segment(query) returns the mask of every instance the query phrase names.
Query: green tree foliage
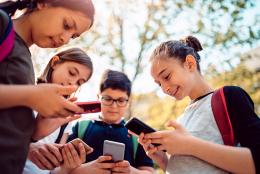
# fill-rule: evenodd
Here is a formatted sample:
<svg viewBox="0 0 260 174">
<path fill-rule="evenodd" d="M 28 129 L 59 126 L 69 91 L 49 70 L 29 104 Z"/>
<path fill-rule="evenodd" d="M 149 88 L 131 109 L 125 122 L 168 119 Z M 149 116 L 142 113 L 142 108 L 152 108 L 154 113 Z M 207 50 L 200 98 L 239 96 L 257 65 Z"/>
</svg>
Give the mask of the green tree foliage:
<svg viewBox="0 0 260 174">
<path fill-rule="evenodd" d="M 260 113 L 260 71 L 255 71 L 249 70 L 245 65 L 243 60 L 238 66 L 233 69 L 232 70 L 221 73 L 217 72 L 215 68 L 213 67 L 209 67 L 208 72 L 207 74 L 211 74 L 213 75 L 208 75 L 207 78 L 209 80 L 213 87 L 218 88 L 225 85 L 233 85 L 242 87 L 250 96 L 252 99 L 255 105 L 255 110 L 259 117 Z"/>
<path fill-rule="evenodd" d="M 244 47 L 246 45 L 250 47 L 260 39 L 260 25 L 259 27 L 260 18 L 259 14 L 252 13 L 249 21 L 244 13 L 256 5 L 256 1 L 252 0 L 223 0 L 219 1 L 209 0 L 173 0 L 145 0 L 141 1 L 127 0 L 98 0 L 94 2 L 97 8 L 95 25 L 88 34 L 72 44 L 80 44 L 100 57 L 104 57 L 110 61 L 111 66 L 128 73 L 133 82 L 142 74 L 147 64 L 150 50 L 162 41 L 169 39 L 177 39 L 188 34 L 194 34 L 200 38 L 205 48 L 214 48 L 212 49 L 206 49 L 210 53 L 217 50 L 223 52 L 226 56 L 220 60 L 228 60 L 232 55 L 227 54 L 230 48 L 236 44 L 240 45 Z M 214 57 L 209 58 L 214 60 Z"/>
</svg>

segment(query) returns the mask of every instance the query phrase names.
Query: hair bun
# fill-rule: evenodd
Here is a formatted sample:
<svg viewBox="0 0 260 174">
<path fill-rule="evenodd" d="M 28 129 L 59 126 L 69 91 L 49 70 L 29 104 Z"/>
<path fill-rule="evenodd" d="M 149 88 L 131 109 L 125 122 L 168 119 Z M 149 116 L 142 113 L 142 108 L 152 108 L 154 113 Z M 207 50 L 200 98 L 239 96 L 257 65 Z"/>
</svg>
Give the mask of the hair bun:
<svg viewBox="0 0 260 174">
<path fill-rule="evenodd" d="M 188 36 L 183 39 L 180 40 L 185 43 L 186 45 L 187 43 L 187 46 L 191 47 L 197 52 L 202 51 L 200 50 L 204 50 L 203 49 L 199 41 L 196 37 L 190 36 Z"/>
</svg>

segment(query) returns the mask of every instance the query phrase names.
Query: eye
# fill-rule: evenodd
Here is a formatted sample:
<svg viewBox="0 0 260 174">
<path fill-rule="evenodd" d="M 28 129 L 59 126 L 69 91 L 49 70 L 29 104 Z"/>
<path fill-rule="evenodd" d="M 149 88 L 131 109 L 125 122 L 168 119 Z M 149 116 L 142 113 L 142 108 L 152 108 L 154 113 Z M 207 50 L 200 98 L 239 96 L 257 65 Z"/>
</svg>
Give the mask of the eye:
<svg viewBox="0 0 260 174">
<path fill-rule="evenodd" d="M 123 103 L 128 101 L 129 100 L 124 98 L 120 98 L 119 97 L 118 102 Z"/>
<path fill-rule="evenodd" d="M 169 74 L 165 76 L 164 79 L 167 80 L 170 78 L 170 74 Z"/>
<path fill-rule="evenodd" d="M 110 98 L 104 98 L 102 99 L 108 102 L 112 101 L 112 99 Z"/>
<path fill-rule="evenodd" d="M 78 81 L 78 85 L 80 86 L 85 83 L 85 80 L 81 80 L 83 79 L 79 80 Z"/>
<path fill-rule="evenodd" d="M 71 70 L 70 69 L 69 73 L 71 76 L 75 76 L 77 74 Z"/>
<path fill-rule="evenodd" d="M 70 38 L 74 39 L 80 36 L 77 34 L 75 34 Z"/>
<path fill-rule="evenodd" d="M 70 30 L 72 27 L 68 24 L 67 20 L 64 20 L 63 23 L 63 28 L 66 30 Z"/>
</svg>

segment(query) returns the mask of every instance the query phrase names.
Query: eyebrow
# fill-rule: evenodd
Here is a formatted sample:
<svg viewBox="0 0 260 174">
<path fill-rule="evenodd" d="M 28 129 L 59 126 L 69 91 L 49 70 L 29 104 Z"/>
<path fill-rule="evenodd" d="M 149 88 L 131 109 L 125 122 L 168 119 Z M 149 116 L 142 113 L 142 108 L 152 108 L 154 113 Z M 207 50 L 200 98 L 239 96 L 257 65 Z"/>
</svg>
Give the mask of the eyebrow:
<svg viewBox="0 0 260 174">
<path fill-rule="evenodd" d="M 165 72 L 167 68 L 165 68 L 159 72 L 158 75 L 159 76 Z M 155 80 L 155 83 L 160 84 L 159 81 Z"/>
<path fill-rule="evenodd" d="M 158 73 L 158 77 L 159 76 L 165 72 L 167 68 L 166 68 L 162 70 Z"/>
</svg>

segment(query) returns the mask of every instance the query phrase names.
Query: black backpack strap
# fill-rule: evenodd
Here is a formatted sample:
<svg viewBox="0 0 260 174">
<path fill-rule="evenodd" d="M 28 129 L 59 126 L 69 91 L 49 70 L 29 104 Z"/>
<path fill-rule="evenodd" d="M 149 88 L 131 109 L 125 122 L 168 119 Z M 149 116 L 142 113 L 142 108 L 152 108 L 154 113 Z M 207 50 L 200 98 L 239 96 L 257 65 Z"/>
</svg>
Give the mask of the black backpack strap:
<svg viewBox="0 0 260 174">
<path fill-rule="evenodd" d="M 65 129 L 67 127 L 68 123 L 67 123 L 63 125 L 62 125 L 59 132 L 58 136 L 55 142 L 55 143 L 59 144 Z"/>
</svg>

